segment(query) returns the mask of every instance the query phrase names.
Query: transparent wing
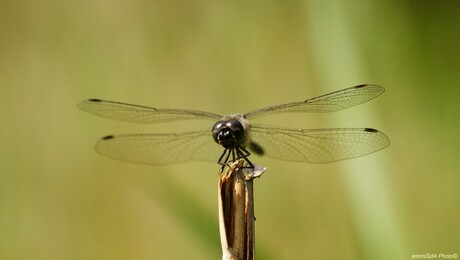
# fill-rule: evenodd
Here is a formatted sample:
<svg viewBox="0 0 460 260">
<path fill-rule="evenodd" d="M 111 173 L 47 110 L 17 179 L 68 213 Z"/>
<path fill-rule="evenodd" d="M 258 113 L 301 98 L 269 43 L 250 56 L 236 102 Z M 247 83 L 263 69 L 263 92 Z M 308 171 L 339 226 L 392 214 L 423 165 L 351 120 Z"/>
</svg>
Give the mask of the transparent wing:
<svg viewBox="0 0 460 260">
<path fill-rule="evenodd" d="M 267 156 L 278 159 L 292 161 L 315 163 L 327 163 L 361 156 L 375 152 L 388 146 L 390 142 L 387 136 L 383 133 L 377 130 L 369 128 L 347 128 L 325 129 L 299 129 L 281 128 L 265 126 L 252 126 L 250 134 L 251 140 L 261 146 Z"/>
<path fill-rule="evenodd" d="M 264 116 L 276 113 L 293 112 L 331 112 L 340 110 L 366 102 L 376 97 L 385 91 L 382 86 L 365 84 L 367 85 L 359 85 L 309 99 L 301 101 L 271 106 L 255 110 L 244 115 L 248 119 Z"/>
<path fill-rule="evenodd" d="M 103 117 L 120 120 L 138 123 L 157 123 L 180 120 L 187 119 L 219 119 L 223 117 L 216 114 L 201 111 L 178 109 L 165 109 L 142 106 L 129 104 L 118 102 L 96 99 L 89 99 L 79 102 L 78 107 L 83 110 Z"/>
<path fill-rule="evenodd" d="M 216 162 L 223 150 L 221 146 L 214 142 L 211 135 L 210 129 L 194 132 L 159 134 L 139 134 L 113 135 L 107 136 L 98 141 L 96 145 L 96 150 L 100 153 L 111 158 L 123 161 L 134 163 L 157 165 L 161 165 L 191 161 L 189 160 L 210 161 Z"/>
</svg>

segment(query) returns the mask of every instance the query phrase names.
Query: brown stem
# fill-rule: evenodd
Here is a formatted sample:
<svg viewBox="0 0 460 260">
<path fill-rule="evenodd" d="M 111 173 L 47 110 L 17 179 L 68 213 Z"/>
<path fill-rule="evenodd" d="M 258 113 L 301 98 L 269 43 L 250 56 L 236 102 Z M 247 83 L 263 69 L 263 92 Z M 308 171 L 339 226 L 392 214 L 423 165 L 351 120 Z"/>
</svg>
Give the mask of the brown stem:
<svg viewBox="0 0 460 260">
<path fill-rule="evenodd" d="M 228 260 L 254 260 L 255 233 L 254 224 L 255 219 L 254 214 L 253 185 L 253 179 L 262 175 L 266 168 L 256 166 L 253 168 L 243 168 L 244 160 L 241 159 L 232 163 L 227 167 L 225 172 L 221 173 L 218 184 L 219 208 L 219 223 L 221 242 L 223 253 L 223 259 Z"/>
</svg>

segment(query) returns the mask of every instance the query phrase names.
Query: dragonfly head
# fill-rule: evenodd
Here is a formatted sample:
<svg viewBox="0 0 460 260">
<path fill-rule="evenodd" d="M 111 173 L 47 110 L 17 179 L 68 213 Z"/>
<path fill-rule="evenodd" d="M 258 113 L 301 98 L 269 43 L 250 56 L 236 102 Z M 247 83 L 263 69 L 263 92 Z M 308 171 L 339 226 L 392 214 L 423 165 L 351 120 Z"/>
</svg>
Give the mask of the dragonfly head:
<svg viewBox="0 0 460 260">
<path fill-rule="evenodd" d="M 212 135 L 214 140 L 225 148 L 228 149 L 234 148 L 238 145 L 242 144 L 244 140 L 244 129 L 242 124 L 238 120 L 233 119 L 229 120 L 223 120 L 219 121 L 213 126 L 212 131 Z"/>
</svg>

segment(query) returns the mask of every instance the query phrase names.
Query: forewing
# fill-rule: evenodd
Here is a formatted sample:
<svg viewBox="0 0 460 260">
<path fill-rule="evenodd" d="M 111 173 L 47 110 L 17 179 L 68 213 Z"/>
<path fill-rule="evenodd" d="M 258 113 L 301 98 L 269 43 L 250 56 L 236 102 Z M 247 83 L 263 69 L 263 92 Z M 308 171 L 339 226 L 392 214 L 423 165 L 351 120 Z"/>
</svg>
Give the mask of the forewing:
<svg viewBox="0 0 460 260">
<path fill-rule="evenodd" d="M 270 157 L 282 160 L 315 163 L 327 163 L 361 156 L 375 152 L 388 146 L 390 142 L 387 136 L 383 133 L 377 130 L 369 128 L 345 128 L 323 129 L 298 129 L 282 128 L 263 126 L 252 126 L 250 135 L 252 140 L 263 148 L 266 155 Z"/>
<path fill-rule="evenodd" d="M 184 162 L 192 160 L 207 161 L 212 161 L 216 162 L 223 150 L 218 144 L 213 141 L 210 130 L 203 130 L 194 132 L 163 134 L 139 134 L 113 135 L 107 136 L 98 141 L 96 145 L 96 150 L 100 153 L 111 158 L 123 161 L 134 163 L 156 165 L 161 165 Z"/>
<path fill-rule="evenodd" d="M 252 111 L 246 114 L 245 117 L 249 119 L 268 115 L 276 113 L 293 112 L 333 112 L 357 105 L 368 101 L 376 97 L 385 91 L 382 86 L 365 84 L 367 85 L 359 85 L 309 99 L 301 101 L 266 107 Z"/>
<path fill-rule="evenodd" d="M 78 107 L 83 110 L 103 117 L 125 121 L 140 123 L 157 123 L 188 119 L 220 119 L 222 116 L 215 114 L 201 111 L 178 109 L 165 109 L 142 106 L 129 104 L 118 102 L 96 99 L 90 99 L 79 102 Z"/>
</svg>

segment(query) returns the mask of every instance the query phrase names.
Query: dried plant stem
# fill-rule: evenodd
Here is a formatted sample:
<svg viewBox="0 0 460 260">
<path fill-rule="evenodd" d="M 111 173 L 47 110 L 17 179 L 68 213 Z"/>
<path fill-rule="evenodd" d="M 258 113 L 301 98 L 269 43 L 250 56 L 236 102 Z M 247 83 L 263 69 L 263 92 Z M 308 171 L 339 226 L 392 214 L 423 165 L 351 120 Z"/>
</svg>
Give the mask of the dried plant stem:
<svg viewBox="0 0 460 260">
<path fill-rule="evenodd" d="M 232 163 L 227 167 L 225 172 L 221 173 L 218 184 L 219 222 L 220 234 L 224 260 L 254 260 L 255 236 L 254 220 L 253 179 L 262 175 L 266 168 L 258 166 L 251 168 L 243 168 L 244 160 L 242 159 Z"/>
</svg>

